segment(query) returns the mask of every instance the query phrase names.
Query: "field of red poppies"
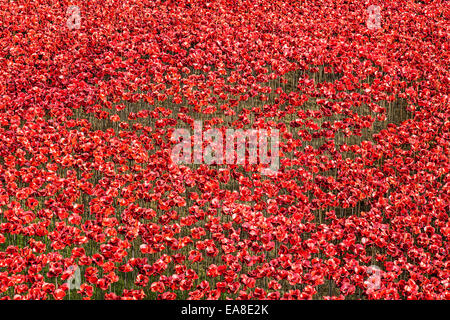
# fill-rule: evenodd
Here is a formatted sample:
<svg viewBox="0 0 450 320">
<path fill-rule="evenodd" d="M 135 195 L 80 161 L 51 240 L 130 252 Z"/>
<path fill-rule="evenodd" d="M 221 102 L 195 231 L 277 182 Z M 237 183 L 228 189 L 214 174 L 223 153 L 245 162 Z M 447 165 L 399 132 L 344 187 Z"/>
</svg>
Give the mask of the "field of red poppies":
<svg viewBox="0 0 450 320">
<path fill-rule="evenodd" d="M 399 299 L 450 299 L 450 191 L 449 6 L 447 1 L 387 0 L 383 1 L 309 0 L 201 0 L 197 1 L 105 0 L 75 1 L 43 0 L 0 1 L 0 299 L 9 299 Z M 202 121 L 203 128 L 279 130 L 279 170 L 269 175 L 261 174 L 261 164 L 176 164 L 171 157 L 174 129 L 192 129 L 195 121 Z"/>
</svg>

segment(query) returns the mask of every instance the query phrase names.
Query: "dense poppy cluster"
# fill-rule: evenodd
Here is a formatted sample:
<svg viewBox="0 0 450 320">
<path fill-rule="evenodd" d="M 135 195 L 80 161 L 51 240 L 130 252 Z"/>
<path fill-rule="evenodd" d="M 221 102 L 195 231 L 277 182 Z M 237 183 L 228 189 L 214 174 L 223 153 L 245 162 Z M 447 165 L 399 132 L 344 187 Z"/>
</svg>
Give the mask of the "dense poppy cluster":
<svg viewBox="0 0 450 320">
<path fill-rule="evenodd" d="M 21 0 L 0 3 L 0 278 L 0 298 L 11 299 L 450 299 L 449 222 L 450 189 L 449 168 L 449 61 L 448 6 L 445 1 L 363 1 L 215 0 L 207 1 L 93 0 L 89 1 Z M 277 128 L 280 133 L 280 167 L 274 175 L 264 176 L 257 165 L 174 164 L 170 157 L 174 128 L 192 128 L 194 120 L 202 120 L 204 129 Z M 380 6 L 381 28 L 367 28 L 368 5 Z M 78 6 L 81 19 L 77 28 L 67 28 L 67 7 Z M 78 267 L 82 284 L 74 290 L 68 283 Z"/>
</svg>

